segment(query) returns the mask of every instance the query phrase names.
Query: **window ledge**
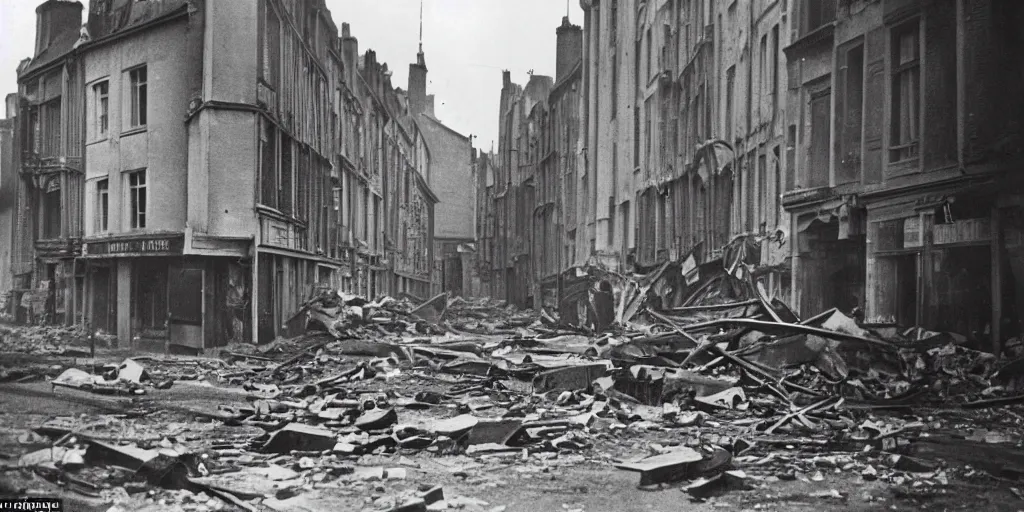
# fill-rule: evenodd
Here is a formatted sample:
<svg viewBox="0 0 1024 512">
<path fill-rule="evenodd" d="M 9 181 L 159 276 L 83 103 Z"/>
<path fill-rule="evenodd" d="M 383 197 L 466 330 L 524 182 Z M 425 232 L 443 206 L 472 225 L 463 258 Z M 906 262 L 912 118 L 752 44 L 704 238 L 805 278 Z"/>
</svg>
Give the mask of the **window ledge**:
<svg viewBox="0 0 1024 512">
<path fill-rule="evenodd" d="M 820 44 L 827 42 L 832 43 L 834 36 L 836 21 L 830 21 L 812 30 L 800 34 L 796 41 L 792 42 L 789 46 L 782 50 L 789 58 L 793 58 L 792 54 L 795 52 L 801 52 Z"/>
<path fill-rule="evenodd" d="M 141 127 L 136 127 L 129 130 L 124 131 L 120 133 L 120 138 L 122 138 L 133 135 L 146 132 L 147 130 L 147 126 L 139 126 Z"/>
<path fill-rule="evenodd" d="M 99 143 L 108 141 L 109 140 L 109 136 L 104 136 L 104 137 L 93 140 L 90 141 L 86 143 L 86 146 L 94 145 Z"/>
<path fill-rule="evenodd" d="M 902 176 L 916 173 L 920 171 L 920 157 L 914 157 L 895 162 L 891 162 L 886 166 L 887 174 L 887 178 Z"/>
</svg>

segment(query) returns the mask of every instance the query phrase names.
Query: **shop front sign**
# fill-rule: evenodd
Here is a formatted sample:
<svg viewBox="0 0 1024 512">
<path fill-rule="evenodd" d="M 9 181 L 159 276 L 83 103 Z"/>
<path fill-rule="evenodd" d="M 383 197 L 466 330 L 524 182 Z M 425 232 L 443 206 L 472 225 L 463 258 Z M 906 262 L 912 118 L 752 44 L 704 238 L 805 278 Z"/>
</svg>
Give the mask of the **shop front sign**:
<svg viewBox="0 0 1024 512">
<path fill-rule="evenodd" d="M 153 237 L 105 241 L 99 242 L 86 242 L 85 247 L 85 253 L 89 256 L 116 256 L 139 255 L 181 255 L 183 248 L 183 235 L 165 237 Z"/>
</svg>

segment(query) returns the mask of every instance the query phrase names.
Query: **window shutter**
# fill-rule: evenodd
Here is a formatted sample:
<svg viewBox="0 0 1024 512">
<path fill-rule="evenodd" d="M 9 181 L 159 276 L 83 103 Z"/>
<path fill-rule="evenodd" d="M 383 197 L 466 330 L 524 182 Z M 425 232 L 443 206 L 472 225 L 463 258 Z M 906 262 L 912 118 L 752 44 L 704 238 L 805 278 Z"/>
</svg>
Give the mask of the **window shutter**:
<svg viewBox="0 0 1024 512">
<path fill-rule="evenodd" d="M 835 107 L 833 115 L 835 130 L 835 136 L 833 140 L 834 155 L 837 161 L 837 175 L 839 170 L 843 166 L 844 148 L 843 141 L 845 140 L 846 118 L 848 107 L 846 94 L 847 90 L 848 64 L 848 48 L 841 48 L 836 51 L 836 66 L 837 72 L 836 79 L 834 83 L 835 91 Z"/>
<path fill-rule="evenodd" d="M 956 43 L 956 10 L 944 5 L 930 4 L 926 11 L 923 81 L 926 86 L 925 97 L 922 105 L 925 109 L 924 136 L 922 152 L 925 168 L 930 169 L 952 164 L 957 161 L 957 66 Z"/>
<path fill-rule="evenodd" d="M 882 170 L 883 128 L 884 102 L 879 99 L 884 97 L 885 85 L 884 55 L 885 49 L 885 29 L 880 27 L 875 29 L 867 34 L 865 47 L 866 63 L 864 118 L 864 151 L 863 164 L 864 182 L 868 184 L 881 182 Z"/>
</svg>

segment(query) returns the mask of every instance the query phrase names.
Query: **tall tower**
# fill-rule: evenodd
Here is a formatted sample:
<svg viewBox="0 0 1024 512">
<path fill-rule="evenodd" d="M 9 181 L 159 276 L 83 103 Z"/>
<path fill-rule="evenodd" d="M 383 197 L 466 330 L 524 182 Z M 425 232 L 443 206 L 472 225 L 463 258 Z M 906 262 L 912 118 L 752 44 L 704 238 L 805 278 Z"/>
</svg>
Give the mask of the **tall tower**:
<svg viewBox="0 0 1024 512">
<path fill-rule="evenodd" d="M 427 111 L 426 81 L 427 71 L 423 49 L 423 0 L 421 0 L 420 11 L 419 40 L 419 45 L 416 63 L 410 64 L 409 68 L 408 89 L 410 114 L 417 115 Z"/>
</svg>

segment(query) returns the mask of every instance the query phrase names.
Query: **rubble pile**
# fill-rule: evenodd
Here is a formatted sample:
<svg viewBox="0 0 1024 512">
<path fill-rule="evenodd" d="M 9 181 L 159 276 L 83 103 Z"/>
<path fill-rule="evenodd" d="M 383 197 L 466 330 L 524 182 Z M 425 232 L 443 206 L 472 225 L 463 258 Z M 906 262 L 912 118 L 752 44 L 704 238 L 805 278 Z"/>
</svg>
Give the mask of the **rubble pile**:
<svg viewBox="0 0 1024 512">
<path fill-rule="evenodd" d="M 482 500 L 449 492 L 452 476 L 498 486 L 506 484 L 485 475 L 514 466 L 524 479 L 563 466 L 599 466 L 635 473 L 642 489 L 678 488 L 697 501 L 793 479 L 822 486 L 811 498 L 846 501 L 849 491 L 829 486 L 840 475 L 898 486 L 907 493 L 944 492 L 951 479 L 1024 477 L 1019 430 L 1023 417 L 1014 412 L 1023 364 L 966 348 L 958 335 L 884 326 L 864 326 L 836 309 L 802 320 L 745 274 L 702 266 L 688 277 L 664 265 L 643 276 L 621 277 L 611 319 L 601 284 L 575 296 L 580 308 L 562 303 L 559 312 L 518 311 L 500 302 L 438 296 L 420 304 L 409 298 L 369 300 L 332 292 L 317 295 L 294 318 L 304 333 L 261 347 L 226 347 L 217 359 L 129 359 L 99 375 L 69 368 L 51 384 L 138 394 L 148 389 L 206 385 L 235 390 L 246 400 L 200 413 L 202 428 L 171 431 L 135 444 L 45 424 L 24 435 L 48 448 L 22 456 L 17 465 L 43 478 L 73 484 L 86 493 L 149 493 L 151 503 L 177 503 L 184 510 L 311 510 L 354 506 L 337 501 L 339 493 L 368 510 L 497 510 Z M 413 472 L 428 483 L 403 485 Z"/>
<path fill-rule="evenodd" d="M 60 355 L 68 351 L 70 345 L 81 342 L 88 338 L 88 334 L 82 326 L 55 326 L 45 325 L 16 327 L 0 324 L 0 353 L 12 353 Z"/>
</svg>

